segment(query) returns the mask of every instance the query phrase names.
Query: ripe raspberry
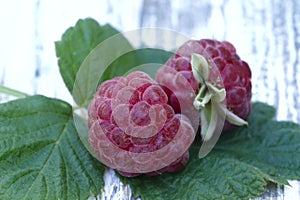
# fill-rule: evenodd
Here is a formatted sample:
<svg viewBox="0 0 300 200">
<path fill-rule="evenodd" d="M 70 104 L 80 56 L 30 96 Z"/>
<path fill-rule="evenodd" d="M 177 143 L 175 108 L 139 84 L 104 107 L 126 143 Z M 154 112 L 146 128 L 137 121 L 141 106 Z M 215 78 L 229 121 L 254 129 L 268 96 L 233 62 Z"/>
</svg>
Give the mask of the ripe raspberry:
<svg viewBox="0 0 300 200">
<path fill-rule="evenodd" d="M 195 137 L 195 133 L 188 119 L 184 116 L 180 114 L 175 114 L 174 110 L 167 104 L 168 100 L 168 96 L 160 86 L 146 74 L 142 72 L 133 72 L 124 77 L 117 77 L 102 83 L 98 88 L 95 96 L 89 106 L 88 111 L 89 141 L 98 159 L 106 165 L 117 170 L 124 176 L 135 176 L 143 173 L 151 175 L 158 174 L 167 171 L 171 172 L 179 170 L 187 163 L 188 157 L 188 149 Z"/>
<path fill-rule="evenodd" d="M 207 108 L 214 97 L 220 102 L 213 105 L 224 104 L 225 108 L 221 109 L 226 120 L 222 131 L 231 129 L 236 125 L 244 125 L 248 123 L 244 121 L 250 113 L 251 109 L 251 72 L 247 63 L 241 60 L 237 54 L 233 45 L 225 41 L 221 42 L 215 40 L 203 39 L 201 40 L 189 40 L 178 49 L 173 57 L 169 59 L 165 65 L 158 70 L 156 77 L 157 82 L 172 92 L 167 92 L 169 97 L 169 101 L 175 111 L 186 115 L 192 121 L 194 129 L 197 130 L 200 123 L 201 133 L 203 138 L 207 136 L 203 127 L 209 117 L 205 116 L 207 112 L 204 110 L 212 108 Z M 187 103 L 178 105 L 178 101 L 172 99 L 176 98 L 182 102 L 183 100 Z M 200 115 L 201 121 L 194 117 L 199 113 L 199 109 L 201 110 Z"/>
</svg>

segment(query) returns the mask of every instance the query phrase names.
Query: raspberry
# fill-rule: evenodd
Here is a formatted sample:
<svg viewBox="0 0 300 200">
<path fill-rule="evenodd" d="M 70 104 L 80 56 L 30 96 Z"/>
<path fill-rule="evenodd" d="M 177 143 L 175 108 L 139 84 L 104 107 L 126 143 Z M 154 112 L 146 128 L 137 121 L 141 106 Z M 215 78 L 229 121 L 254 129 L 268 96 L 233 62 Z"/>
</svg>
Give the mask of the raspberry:
<svg viewBox="0 0 300 200">
<path fill-rule="evenodd" d="M 205 105 L 210 103 L 212 98 L 218 98 L 223 101 L 224 105 L 226 104 L 225 110 L 223 110 L 226 121 L 223 128 L 223 131 L 229 130 L 237 125 L 244 125 L 248 123 L 245 120 L 251 112 L 251 72 L 247 63 L 241 60 L 237 54 L 234 46 L 230 43 L 226 41 L 222 42 L 208 39 L 201 40 L 189 40 L 178 49 L 173 57 L 168 60 L 165 65 L 158 70 L 156 77 L 157 82 L 167 88 L 166 92 L 169 98 L 169 102 L 176 112 L 180 112 L 188 117 L 192 122 L 194 129 L 197 130 L 200 124 L 202 137 L 206 136 L 203 130 L 204 123 L 207 121 L 202 119 L 200 121 L 194 117 L 200 114 L 203 119 Z M 185 104 L 179 104 L 174 98 L 178 98 L 181 102 L 185 101 Z M 209 94 L 216 88 L 218 95 Z M 227 94 L 225 99 L 221 99 L 223 94 Z M 196 63 L 199 66 L 192 66 Z M 207 64 L 207 68 L 202 66 Z"/>
<path fill-rule="evenodd" d="M 168 96 L 160 85 L 159 85 L 145 73 L 136 71 L 129 74 L 125 77 L 117 77 L 102 83 L 98 88 L 94 97 L 89 106 L 88 111 L 89 140 L 92 148 L 97 158 L 106 165 L 119 171 L 122 176 L 135 176 L 141 174 L 155 175 L 165 172 L 174 172 L 179 170 L 188 162 L 188 149 L 195 137 L 195 132 L 192 127 L 188 118 L 180 114 L 175 114 L 174 110 L 168 103 Z"/>
</svg>

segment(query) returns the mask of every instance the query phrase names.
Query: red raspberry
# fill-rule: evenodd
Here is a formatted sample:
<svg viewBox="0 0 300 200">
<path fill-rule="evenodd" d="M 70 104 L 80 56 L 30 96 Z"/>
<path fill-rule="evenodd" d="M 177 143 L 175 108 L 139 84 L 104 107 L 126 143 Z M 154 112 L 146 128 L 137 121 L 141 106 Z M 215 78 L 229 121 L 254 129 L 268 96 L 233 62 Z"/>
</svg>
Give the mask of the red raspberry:
<svg viewBox="0 0 300 200">
<path fill-rule="evenodd" d="M 201 40 L 189 40 L 178 49 L 173 57 L 169 59 L 165 65 L 158 70 L 156 78 L 157 82 L 167 88 L 170 103 L 176 112 L 180 112 L 188 117 L 192 121 L 194 129 L 198 129 L 199 124 L 206 122 L 205 119 L 199 122 L 199 118 L 195 118 L 200 109 L 205 107 L 205 101 L 207 104 L 212 97 L 204 93 L 212 92 L 202 85 L 209 85 L 208 82 L 222 92 L 218 95 L 221 99 L 222 93 L 226 94 L 226 98 L 223 102 L 226 106 L 224 113 L 226 120 L 223 129 L 224 131 L 230 129 L 236 125 L 243 125 L 247 124 L 245 120 L 250 113 L 251 109 L 251 72 L 247 63 L 241 60 L 237 54 L 233 45 L 225 41 L 221 42 L 215 40 L 203 39 Z M 198 69 L 192 66 L 193 63 L 202 63 Z M 208 69 L 209 74 L 206 81 L 203 74 Z M 176 98 L 185 103 L 179 105 L 177 100 L 172 100 Z M 202 68 L 203 63 L 207 63 L 207 69 Z M 205 95 L 207 102 L 203 99 Z M 202 132 L 202 137 L 206 134 Z M 199 98 L 201 101 L 199 104 Z"/>
<path fill-rule="evenodd" d="M 117 77 L 102 83 L 98 88 L 95 96 L 88 108 L 89 140 L 97 158 L 106 165 L 117 170 L 124 176 L 135 176 L 143 173 L 151 175 L 158 174 L 166 171 L 173 172 L 179 170 L 187 163 L 188 157 L 188 149 L 195 137 L 195 133 L 188 119 L 184 116 L 180 114 L 175 114 L 174 110 L 167 104 L 168 100 L 168 96 L 160 86 L 146 74 L 142 72 L 133 72 L 124 77 Z"/>
</svg>

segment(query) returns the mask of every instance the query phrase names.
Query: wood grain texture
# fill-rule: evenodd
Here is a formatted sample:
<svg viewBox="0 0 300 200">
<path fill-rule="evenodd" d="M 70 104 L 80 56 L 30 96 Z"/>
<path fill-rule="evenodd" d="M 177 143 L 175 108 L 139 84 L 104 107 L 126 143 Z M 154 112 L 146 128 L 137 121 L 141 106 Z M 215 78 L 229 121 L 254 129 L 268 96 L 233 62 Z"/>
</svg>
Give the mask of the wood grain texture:
<svg viewBox="0 0 300 200">
<path fill-rule="evenodd" d="M 0 22 L 1 26 L 0 41 L 0 84 L 23 91 L 29 94 L 43 94 L 50 97 L 57 97 L 72 103 L 71 97 L 68 93 L 60 76 L 55 55 L 54 42 L 60 39 L 63 32 L 80 18 L 92 17 L 102 24 L 110 23 L 121 31 L 126 31 L 142 27 L 157 27 L 171 29 L 194 39 L 205 38 L 214 38 L 220 40 L 227 40 L 233 43 L 236 47 L 239 55 L 248 62 L 252 70 L 253 94 L 253 101 L 262 101 L 277 107 L 276 119 L 281 120 L 289 120 L 300 123 L 300 0 L 264 0 L 260 1 L 250 0 L 241 1 L 237 0 L 217 0 L 213 1 L 205 0 L 198 1 L 192 0 L 134 0 L 130 1 L 112 0 L 87 0 L 83 1 L 77 0 L 38 0 L 26 1 L 16 0 L 0 3 Z M 132 199 L 130 188 L 121 183 L 112 170 L 108 170 L 104 178 L 106 183 L 103 193 L 102 199 Z M 267 192 L 260 199 L 300 199 L 300 183 L 296 181 L 291 181 L 292 187 L 269 187 Z M 10 100 L 8 96 L 0 95 L 0 102 Z"/>
</svg>

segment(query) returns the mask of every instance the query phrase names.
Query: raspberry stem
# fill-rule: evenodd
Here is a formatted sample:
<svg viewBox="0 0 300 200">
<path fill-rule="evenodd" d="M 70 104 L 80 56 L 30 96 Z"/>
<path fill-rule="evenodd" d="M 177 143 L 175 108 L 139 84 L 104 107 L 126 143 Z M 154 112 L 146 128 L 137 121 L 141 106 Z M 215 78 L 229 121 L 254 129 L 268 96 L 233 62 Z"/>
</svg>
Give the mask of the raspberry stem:
<svg viewBox="0 0 300 200">
<path fill-rule="evenodd" d="M 212 95 L 211 93 L 207 91 L 207 86 L 204 84 L 203 83 L 199 91 L 199 92 L 196 97 L 194 101 L 194 107 L 198 110 L 203 109 L 207 103 L 211 100 Z"/>
<path fill-rule="evenodd" d="M 226 91 L 222 84 L 220 84 L 221 78 L 219 74 L 215 80 L 211 80 L 210 75 L 212 68 L 208 63 L 205 57 L 201 55 L 197 54 L 192 54 L 191 59 L 192 71 L 193 75 L 200 85 L 199 91 L 194 100 L 193 104 L 196 109 L 200 111 L 201 131 L 201 135 L 204 141 L 210 140 L 214 134 L 218 134 L 216 132 L 219 126 L 223 126 L 225 119 L 232 124 L 239 126 L 248 125 L 246 121 L 239 117 L 229 110 L 227 108 L 225 103 L 226 99 Z M 222 117 L 216 117 L 220 115 Z"/>
</svg>

